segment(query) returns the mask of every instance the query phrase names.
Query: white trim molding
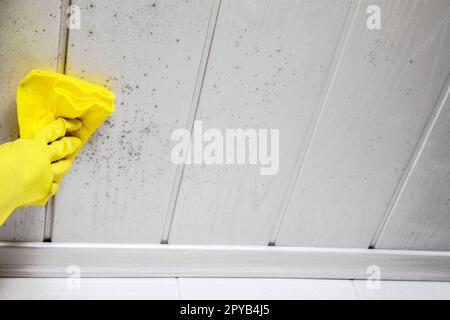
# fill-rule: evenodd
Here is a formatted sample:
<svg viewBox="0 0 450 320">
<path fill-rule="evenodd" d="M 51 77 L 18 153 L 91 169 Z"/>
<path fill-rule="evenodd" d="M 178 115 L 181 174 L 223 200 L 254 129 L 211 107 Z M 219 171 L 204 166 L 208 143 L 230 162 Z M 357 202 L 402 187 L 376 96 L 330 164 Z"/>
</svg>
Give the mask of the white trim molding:
<svg viewBox="0 0 450 320">
<path fill-rule="evenodd" d="M 367 272 L 369 266 L 378 266 L 381 273 L 381 280 L 417 280 L 450 281 L 450 252 L 444 252 L 364 249 L 312 248 L 287 247 L 192 245 L 162 245 L 70 243 L 22 243 L 2 242 L 0 246 L 0 277 L 67 277 L 71 275 L 72 266 L 78 266 L 82 277 L 251 277 L 296 278 L 361 279 L 366 279 L 370 276 Z"/>
</svg>

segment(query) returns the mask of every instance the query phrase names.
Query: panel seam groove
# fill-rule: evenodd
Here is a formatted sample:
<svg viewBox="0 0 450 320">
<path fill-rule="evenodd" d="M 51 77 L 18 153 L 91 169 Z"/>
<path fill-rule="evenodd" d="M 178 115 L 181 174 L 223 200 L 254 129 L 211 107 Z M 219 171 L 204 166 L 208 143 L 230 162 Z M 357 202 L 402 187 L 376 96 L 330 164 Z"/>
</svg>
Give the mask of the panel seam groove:
<svg viewBox="0 0 450 320">
<path fill-rule="evenodd" d="M 396 187 L 389 203 L 387 207 L 386 212 L 371 242 L 370 246 L 376 248 L 379 240 L 381 239 L 396 207 L 406 187 L 414 169 L 416 166 L 426 146 L 437 121 L 438 120 L 450 93 L 450 73 L 448 73 L 446 79 L 436 100 L 434 107 L 423 130 L 422 134 L 409 160 L 404 172 L 401 177 Z"/>
<path fill-rule="evenodd" d="M 196 117 L 205 78 L 213 41 L 221 4 L 221 0 L 216 0 L 212 6 L 206 34 L 203 47 L 203 50 L 198 69 L 197 76 L 191 103 L 191 106 L 187 121 L 187 127 L 189 127 L 190 132 L 192 132 L 194 123 Z M 161 238 L 161 244 L 168 244 L 177 202 L 185 166 L 183 163 L 182 165 L 178 165 L 170 197 L 167 211 L 165 216 Z"/>
<path fill-rule="evenodd" d="M 59 24 L 57 56 L 56 71 L 59 73 L 66 73 L 66 65 L 68 46 L 68 39 L 69 31 L 67 25 L 67 11 L 71 4 L 71 0 L 60 0 L 60 19 Z M 53 229 L 53 223 L 55 212 L 55 197 L 50 199 L 45 208 L 43 239 L 44 242 L 51 242 L 51 240 Z"/>
<path fill-rule="evenodd" d="M 57 71 L 60 73 L 66 73 L 66 65 L 68 46 L 68 42 L 69 30 L 67 26 L 68 8 L 70 7 L 72 0 L 61 0 L 61 7 L 60 20 L 59 33 L 58 54 Z"/>
<path fill-rule="evenodd" d="M 313 124 L 308 131 L 308 134 L 305 140 L 306 142 L 306 147 L 301 149 L 297 159 L 298 159 L 294 168 L 294 174 L 289 185 L 287 195 L 281 206 L 280 215 L 272 231 L 270 239 L 268 243 L 269 246 L 275 246 L 284 221 L 295 189 L 303 172 L 306 161 L 309 155 L 313 140 L 315 136 L 331 91 L 333 87 L 347 44 L 361 4 L 361 0 L 358 0 L 357 5 L 352 5 L 356 2 L 352 2 L 346 17 L 351 16 L 351 19 L 346 19 L 343 26 L 343 30 L 342 34 L 345 34 L 337 44 L 335 57 L 331 63 L 330 66 L 334 68 L 326 89 L 324 90 L 325 94 L 317 112 L 317 116 L 313 116 L 312 120 Z"/>
</svg>

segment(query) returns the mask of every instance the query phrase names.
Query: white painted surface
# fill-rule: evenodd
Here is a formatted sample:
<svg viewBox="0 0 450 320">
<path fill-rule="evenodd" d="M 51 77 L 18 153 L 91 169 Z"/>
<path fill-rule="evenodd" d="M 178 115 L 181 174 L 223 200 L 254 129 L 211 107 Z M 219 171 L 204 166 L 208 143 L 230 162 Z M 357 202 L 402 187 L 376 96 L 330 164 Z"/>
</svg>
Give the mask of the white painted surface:
<svg viewBox="0 0 450 320">
<path fill-rule="evenodd" d="M 135 299 L 166 300 L 179 299 L 179 293 L 176 279 L 160 279 L 156 278 L 146 279 L 98 279 L 94 278 L 86 279 L 60 279 L 38 278 L 29 279 L 21 278 L 4 278 L 0 280 L 0 300 L 20 300 L 24 299 L 37 300 L 52 300 L 85 299 L 89 300 L 104 299 L 116 300 L 123 299 Z"/>
<path fill-rule="evenodd" d="M 202 121 L 204 130 L 215 128 L 221 130 L 241 128 L 280 129 L 280 167 L 278 175 L 262 176 L 258 165 L 194 165 L 185 167 L 169 239 L 170 243 L 266 245 L 275 226 L 284 198 L 288 191 L 291 176 L 308 132 L 309 125 L 319 104 L 330 73 L 334 67 L 335 54 L 339 51 L 339 41 L 354 1 L 287 1 L 259 0 L 222 1 L 196 119 Z"/>
<path fill-rule="evenodd" d="M 344 300 L 357 299 L 358 297 L 350 280 L 320 280 L 298 279 L 244 279 L 222 278 L 180 278 L 179 281 L 181 298 L 184 299 L 230 300 L 234 299 L 241 300 L 265 300 L 274 299 L 279 300 L 312 299 L 340 299 Z"/>
<path fill-rule="evenodd" d="M 379 289 L 369 289 L 365 281 L 354 281 L 356 289 L 361 299 L 382 300 L 380 299 L 389 300 L 399 299 L 406 300 L 450 300 L 450 282 L 419 282 L 397 281 L 381 281 Z"/>
<path fill-rule="evenodd" d="M 18 138 L 18 124 L 16 112 L 16 93 L 18 82 L 31 70 L 35 68 L 41 68 L 55 71 L 57 63 L 59 23 L 60 19 L 59 0 L 38 1 L 28 0 L 17 1 L 13 0 L 1 0 L 0 5 L 0 143 L 8 142 Z M 42 206 L 16 210 L 0 229 L 0 240 L 27 241 L 42 241 L 45 207 Z"/>
<path fill-rule="evenodd" d="M 78 157 L 71 173 L 66 178 L 56 199 L 53 241 L 107 242 L 136 242 L 159 243 L 177 166 L 170 162 L 171 143 L 170 138 L 172 130 L 186 125 L 198 70 L 213 2 L 200 0 L 188 1 L 99 1 L 77 0 L 72 3 L 80 6 L 82 15 L 82 30 L 70 30 L 67 64 L 68 73 L 88 80 L 106 85 L 116 93 L 116 111 L 90 140 Z"/>
<path fill-rule="evenodd" d="M 410 173 L 404 183 L 385 227 L 376 245 L 377 248 L 395 249 L 436 250 L 443 250 L 450 251 L 450 114 L 450 88 L 448 84 L 444 89 L 437 114 L 426 143 L 419 153 Z"/>
<path fill-rule="evenodd" d="M 39 299 L 45 300 L 84 299 L 154 299 L 229 300 L 262 300 L 333 299 L 450 299 L 450 283 L 438 282 L 415 282 L 385 281 L 381 282 L 380 290 L 368 290 L 364 281 L 334 280 L 284 279 L 262 279 L 200 278 L 132 279 L 98 278 L 80 279 L 79 288 L 74 280 L 49 278 L 0 278 L 0 300 Z"/>
<path fill-rule="evenodd" d="M 280 245 L 344 247 L 368 247 L 386 212 L 387 206 L 405 167 L 408 163 L 436 102 L 437 98 L 450 70 L 448 55 L 450 51 L 449 14 L 450 4 L 447 0 L 413 2 L 398 0 L 382 1 L 362 1 L 344 49 L 333 84 L 330 88 L 320 117 L 276 242 Z M 366 9 L 369 4 L 379 4 L 383 17 L 381 30 L 366 29 Z"/>
<path fill-rule="evenodd" d="M 52 240 L 58 242 L 159 243 L 168 239 L 171 244 L 238 244 L 234 247 L 109 245 L 79 244 L 0 247 L 0 273 L 19 276 L 61 276 L 74 259 L 85 265 L 89 276 L 228 276 L 365 278 L 367 265 L 381 265 L 385 279 L 449 279 L 449 253 L 376 250 L 248 247 L 243 245 L 264 245 L 276 239 L 276 245 L 368 248 L 395 203 L 377 247 L 449 251 L 448 156 L 449 106 L 444 107 L 416 164 L 414 157 L 418 142 L 423 138 L 440 92 L 450 71 L 450 3 L 446 0 L 422 1 L 368 1 L 223 0 L 211 48 L 210 43 L 218 1 L 106 1 L 72 0 L 82 9 L 81 30 L 70 30 L 67 73 L 110 87 L 117 93 L 117 111 L 87 144 L 62 186 L 56 201 Z M 59 0 L 36 2 L 3 0 L 0 6 L 0 143 L 17 137 L 14 96 L 18 80 L 31 68 L 56 69 L 58 48 Z M 186 167 L 178 190 L 182 171 L 170 162 L 172 129 L 191 126 L 194 116 L 208 128 L 281 128 L 280 174 L 260 177 L 258 167 Z M 14 215 L 0 231 L 0 240 L 42 241 L 45 208 L 30 208 Z M 381 6 L 382 29 L 369 31 L 366 26 L 368 4 Z M 414 164 L 402 188 L 405 171 Z"/>
<path fill-rule="evenodd" d="M 302 278 L 351 279 L 366 279 L 368 267 L 375 265 L 382 269 L 382 280 L 425 280 L 450 281 L 450 253 L 443 252 L 386 250 L 274 247 L 246 246 L 161 245 L 116 244 L 42 243 L 30 243 L 16 244 L 0 243 L 0 277 L 67 277 L 67 266 L 76 265 L 81 268 L 83 277 L 259 277 Z"/>
</svg>

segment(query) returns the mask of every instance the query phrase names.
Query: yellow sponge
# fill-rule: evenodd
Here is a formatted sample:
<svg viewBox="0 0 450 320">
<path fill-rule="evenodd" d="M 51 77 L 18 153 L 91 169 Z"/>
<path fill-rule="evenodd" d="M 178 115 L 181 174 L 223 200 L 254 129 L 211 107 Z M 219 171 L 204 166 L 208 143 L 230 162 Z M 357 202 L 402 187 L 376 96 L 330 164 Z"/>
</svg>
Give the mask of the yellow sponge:
<svg viewBox="0 0 450 320">
<path fill-rule="evenodd" d="M 32 134 L 35 130 L 44 126 L 61 117 L 72 119 L 76 118 L 81 120 L 83 125 L 81 129 L 71 133 L 71 135 L 80 138 L 84 144 L 100 125 L 114 110 L 114 93 L 103 87 L 80 80 L 73 77 L 57 73 L 40 70 L 32 70 L 25 78 L 21 80 L 18 86 L 17 97 L 17 111 L 21 137 L 25 138 Z"/>
</svg>

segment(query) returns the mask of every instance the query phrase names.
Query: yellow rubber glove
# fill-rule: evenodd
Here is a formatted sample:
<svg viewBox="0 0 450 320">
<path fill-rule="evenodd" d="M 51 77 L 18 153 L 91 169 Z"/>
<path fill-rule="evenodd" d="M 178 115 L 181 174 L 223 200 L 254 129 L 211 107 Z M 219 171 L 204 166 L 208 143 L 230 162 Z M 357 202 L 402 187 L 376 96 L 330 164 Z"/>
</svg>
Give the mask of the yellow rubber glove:
<svg viewBox="0 0 450 320">
<path fill-rule="evenodd" d="M 37 130 L 28 137 L 19 139 L 13 142 L 0 145 L 0 226 L 13 211 L 20 207 L 31 205 L 43 205 L 55 194 L 62 176 L 69 171 L 72 161 L 70 157 L 78 151 L 83 143 L 78 137 L 64 136 L 69 132 L 73 132 L 80 129 L 82 125 L 80 121 L 75 119 L 69 120 L 61 118 Z"/>
</svg>

